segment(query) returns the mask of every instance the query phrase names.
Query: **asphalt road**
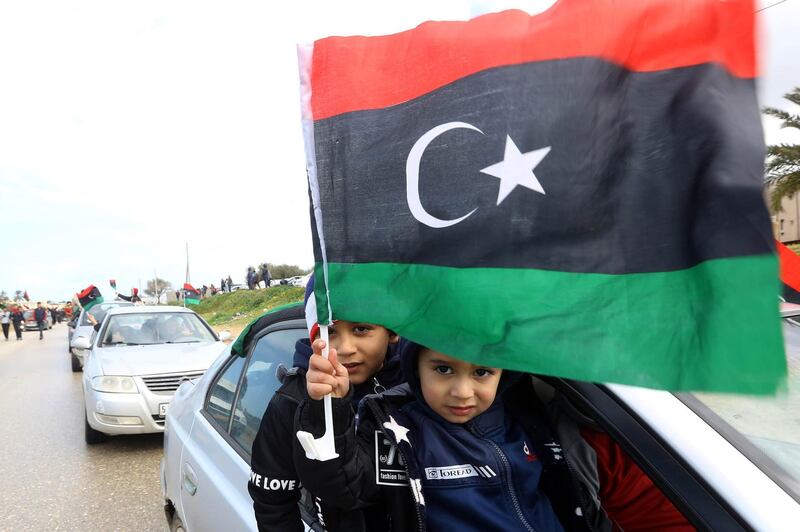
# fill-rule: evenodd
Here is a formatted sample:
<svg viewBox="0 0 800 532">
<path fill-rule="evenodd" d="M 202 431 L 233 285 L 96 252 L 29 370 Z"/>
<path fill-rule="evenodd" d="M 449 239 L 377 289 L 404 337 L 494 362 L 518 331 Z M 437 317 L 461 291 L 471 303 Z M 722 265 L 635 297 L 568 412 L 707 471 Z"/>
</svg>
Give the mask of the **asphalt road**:
<svg viewBox="0 0 800 532">
<path fill-rule="evenodd" d="M 0 437 L 0 531 L 45 530 L 85 530 L 162 531 L 167 530 L 159 484 L 159 465 L 163 452 L 163 435 L 119 436 L 97 445 L 87 446 L 84 442 L 84 421 L 81 373 L 72 373 L 67 348 L 67 327 L 62 323 L 45 332 L 45 340 L 38 340 L 38 332 L 23 332 L 23 341 L 14 341 L 13 328 L 7 343 L 0 334 Z"/>
</svg>

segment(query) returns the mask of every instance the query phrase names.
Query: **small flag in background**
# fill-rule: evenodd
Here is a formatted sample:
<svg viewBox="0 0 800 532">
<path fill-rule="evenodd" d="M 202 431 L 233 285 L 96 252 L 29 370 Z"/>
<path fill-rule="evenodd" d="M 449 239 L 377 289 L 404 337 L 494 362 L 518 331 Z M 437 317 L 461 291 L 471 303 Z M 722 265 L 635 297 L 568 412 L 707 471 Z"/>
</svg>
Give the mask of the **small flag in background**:
<svg viewBox="0 0 800 532">
<path fill-rule="evenodd" d="M 786 365 L 778 316 L 778 267 L 762 190 L 765 151 L 755 90 L 754 3 L 749 0 L 562 0 L 536 17 L 516 10 L 490 14 L 465 22 L 427 22 L 409 31 L 381 37 L 330 37 L 300 51 L 303 106 L 316 265 L 316 301 L 321 323 L 333 318 L 379 323 L 423 345 L 482 364 L 591 381 L 612 382 L 667 389 L 770 393 L 785 379 Z"/>
<path fill-rule="evenodd" d="M 116 291 L 117 286 L 116 281 L 117 280 L 111 279 L 109 282 L 112 289 Z"/>
<path fill-rule="evenodd" d="M 27 290 L 25 290 L 23 296 L 23 297 L 26 301 L 30 301 L 30 299 Z"/>
<path fill-rule="evenodd" d="M 200 292 L 196 289 L 189 283 L 184 283 L 183 288 L 184 292 L 184 296 L 186 305 L 196 305 L 200 303 L 201 296 Z"/>
<path fill-rule="evenodd" d="M 78 299 L 82 307 L 87 310 L 91 309 L 95 305 L 103 302 L 104 300 L 98 288 L 93 285 L 89 285 L 87 288 L 77 294 Z"/>
<path fill-rule="evenodd" d="M 783 289 L 782 293 L 784 300 L 791 303 L 800 304 L 800 257 L 785 245 L 780 242 L 776 241 L 780 263 L 780 275 L 783 285 Z"/>
</svg>

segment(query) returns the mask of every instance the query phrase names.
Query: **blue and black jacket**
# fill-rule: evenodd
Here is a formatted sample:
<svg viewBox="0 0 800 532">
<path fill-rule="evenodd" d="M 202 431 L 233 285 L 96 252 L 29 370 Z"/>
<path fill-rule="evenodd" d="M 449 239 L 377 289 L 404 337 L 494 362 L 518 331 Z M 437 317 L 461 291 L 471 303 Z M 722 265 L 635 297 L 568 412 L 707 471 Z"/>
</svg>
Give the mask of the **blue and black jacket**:
<svg viewBox="0 0 800 532">
<path fill-rule="evenodd" d="M 432 411 L 423 400 L 416 371 L 416 363 L 419 346 L 401 341 L 403 371 L 408 383 L 381 394 L 366 397 L 361 403 L 357 432 L 350 398 L 333 401 L 336 448 L 340 458 L 325 462 L 307 460 L 300 444 L 295 441 L 295 460 L 301 480 L 307 488 L 338 508 L 363 509 L 363 530 L 375 531 L 444 530 L 589 530 L 601 528 L 592 523 L 595 509 L 581 500 L 583 491 L 572 473 L 559 441 L 547 420 L 543 406 L 534 393 L 530 380 L 512 372 L 503 372 L 495 403 L 485 412 L 464 424 L 449 423 Z M 324 431 L 321 401 L 307 401 L 300 405 L 295 430 L 306 430 L 319 437 Z"/>
</svg>

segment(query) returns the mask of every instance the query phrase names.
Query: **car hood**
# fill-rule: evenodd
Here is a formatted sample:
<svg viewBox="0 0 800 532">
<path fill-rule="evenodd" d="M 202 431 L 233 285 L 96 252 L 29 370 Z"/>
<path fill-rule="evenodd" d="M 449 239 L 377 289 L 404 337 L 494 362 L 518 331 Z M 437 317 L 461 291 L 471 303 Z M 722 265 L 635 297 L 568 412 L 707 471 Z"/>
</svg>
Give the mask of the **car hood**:
<svg viewBox="0 0 800 532">
<path fill-rule="evenodd" d="M 144 346 L 121 346 L 98 348 L 96 352 L 103 374 L 110 375 L 135 376 L 168 373 L 180 373 L 206 370 L 226 347 L 223 342 L 211 342 L 191 344 L 163 344 Z"/>
</svg>

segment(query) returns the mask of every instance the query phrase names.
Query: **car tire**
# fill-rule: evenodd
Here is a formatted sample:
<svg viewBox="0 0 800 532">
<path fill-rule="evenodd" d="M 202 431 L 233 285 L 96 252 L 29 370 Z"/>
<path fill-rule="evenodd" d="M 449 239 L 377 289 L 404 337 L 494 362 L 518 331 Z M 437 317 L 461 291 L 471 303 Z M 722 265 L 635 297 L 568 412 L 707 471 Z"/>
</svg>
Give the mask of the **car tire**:
<svg viewBox="0 0 800 532">
<path fill-rule="evenodd" d="M 176 514 L 173 518 L 170 524 L 170 532 L 187 532 L 180 518 Z"/>
<path fill-rule="evenodd" d="M 101 432 L 94 429 L 90 426 L 88 422 L 88 418 L 85 413 L 85 442 L 90 445 L 100 443 L 107 439 L 107 435 Z"/>
<path fill-rule="evenodd" d="M 82 371 L 81 363 L 80 362 L 78 358 L 73 354 L 71 354 L 71 367 L 73 372 L 78 372 Z"/>
</svg>

